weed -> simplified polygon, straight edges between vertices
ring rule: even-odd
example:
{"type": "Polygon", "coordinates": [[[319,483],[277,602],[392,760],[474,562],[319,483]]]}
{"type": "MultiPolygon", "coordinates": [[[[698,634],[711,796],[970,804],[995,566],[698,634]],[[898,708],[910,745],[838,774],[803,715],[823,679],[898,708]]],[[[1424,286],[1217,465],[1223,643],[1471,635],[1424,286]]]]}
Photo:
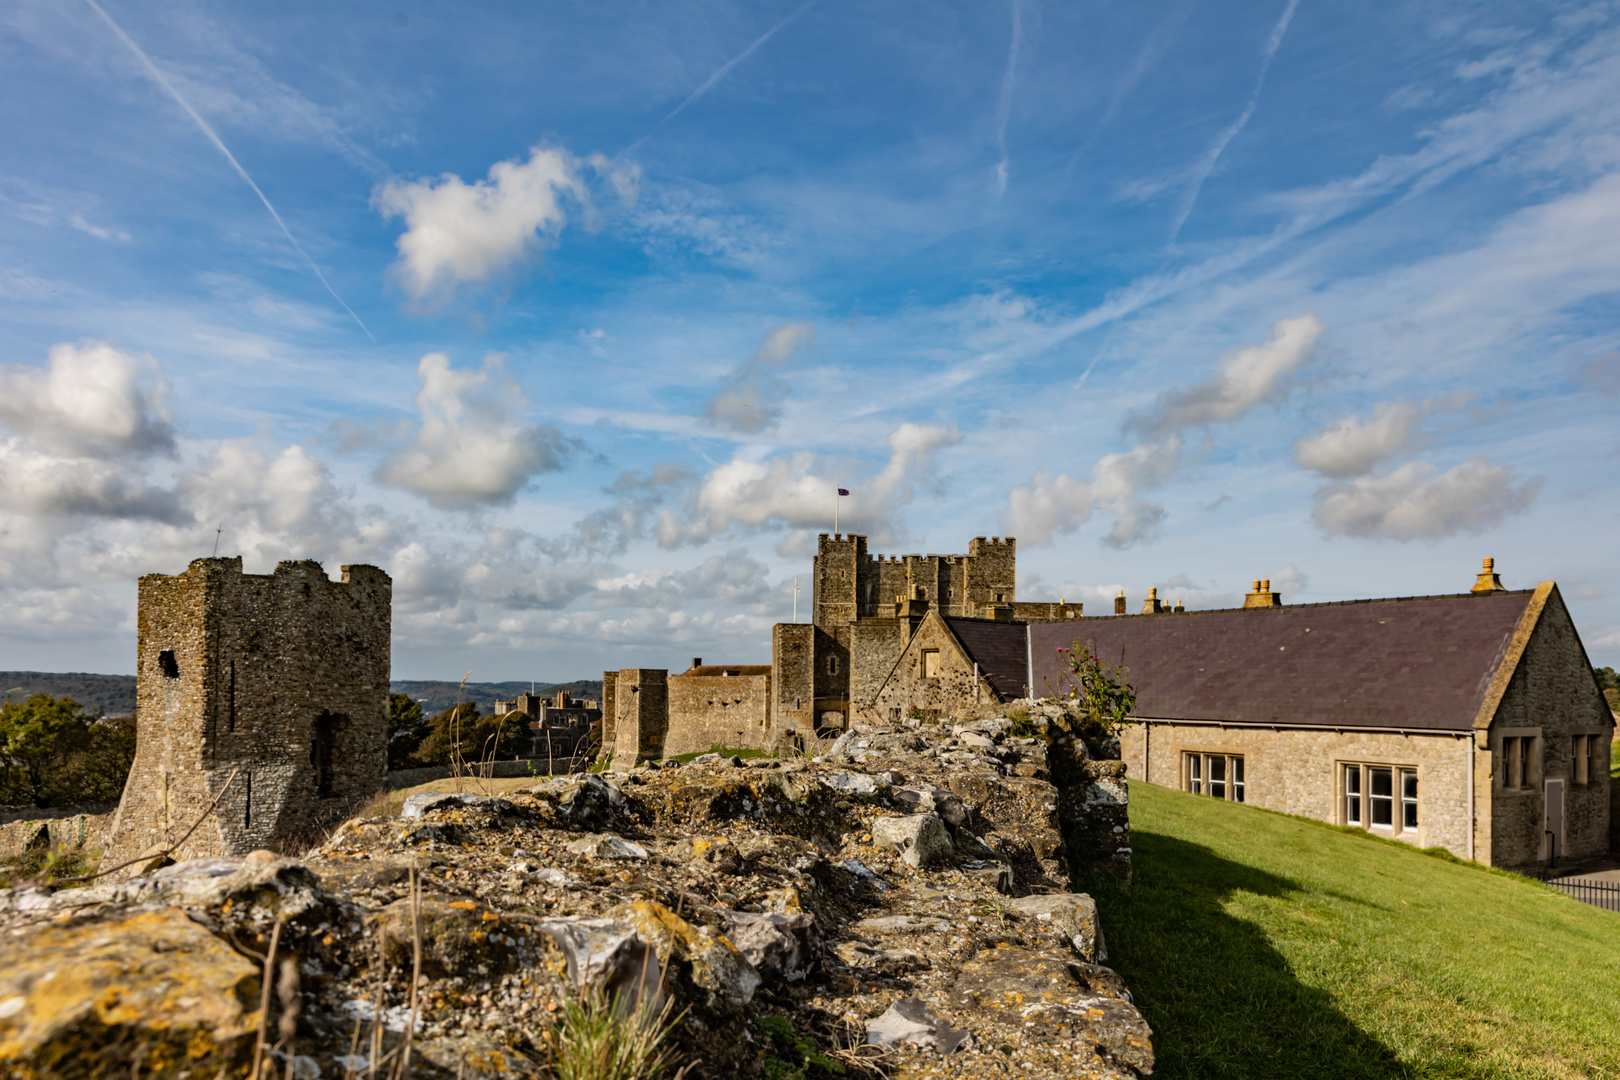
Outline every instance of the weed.
{"type": "Polygon", "coordinates": [[[769,1038],[772,1049],[786,1057],[768,1055],[763,1063],[760,1075],[766,1080],[804,1080],[816,1074],[844,1075],[846,1069],[842,1063],[821,1053],[813,1040],[796,1035],[790,1020],[779,1016],[756,1017],[756,1023],[769,1038]]]}
{"type": "Polygon", "coordinates": [[[660,1008],[652,994],[644,994],[636,1006],[626,1011],[599,989],[580,993],[566,1000],[554,1024],[542,1035],[549,1076],[556,1080],[652,1080],[673,1065],[675,1053],[665,1042],[678,1017],[671,1017],[672,1003],[666,1001],[660,1008]]]}
{"type": "Polygon", "coordinates": [[[1010,734],[1014,737],[1024,738],[1037,737],[1040,733],[1027,709],[1019,707],[1009,710],[1004,717],[1011,722],[1010,734]]]}
{"type": "Polygon", "coordinates": [[[27,882],[42,881],[84,874],[94,866],[97,860],[91,852],[75,850],[65,851],[55,848],[42,848],[22,852],[8,859],[0,859],[0,888],[12,888],[27,882]]]}

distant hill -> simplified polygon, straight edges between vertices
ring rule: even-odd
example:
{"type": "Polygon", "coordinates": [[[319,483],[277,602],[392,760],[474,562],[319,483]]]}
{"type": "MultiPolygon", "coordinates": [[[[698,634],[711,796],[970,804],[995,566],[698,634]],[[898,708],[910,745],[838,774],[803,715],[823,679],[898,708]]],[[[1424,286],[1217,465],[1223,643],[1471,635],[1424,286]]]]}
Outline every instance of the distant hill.
{"type": "MultiPolygon", "coordinates": [[[[90,712],[117,715],[133,714],[136,704],[136,677],[131,675],[11,671],[0,673],[0,700],[23,700],[36,693],[71,697],[90,712]]],[[[458,699],[458,683],[428,680],[393,680],[390,689],[422,700],[424,710],[429,716],[454,705],[458,699]]],[[[477,703],[481,712],[489,712],[495,700],[510,700],[531,688],[530,682],[468,683],[459,700],[477,703]]],[[[600,701],[602,689],[601,680],[581,680],[555,684],[534,684],[535,692],[549,696],[565,690],[575,697],[600,701]]]]}
{"type": "Polygon", "coordinates": [[[520,694],[531,690],[543,696],[552,696],[561,691],[567,691],[572,697],[600,701],[603,682],[586,680],[552,684],[518,681],[491,683],[468,682],[463,689],[456,682],[423,680],[394,680],[390,686],[393,692],[409,694],[412,698],[421,699],[424,713],[431,715],[449,708],[459,701],[477,703],[480,712],[488,713],[496,700],[511,700],[520,694]]]}
{"type": "Polygon", "coordinates": [[[57,697],[70,697],[91,713],[103,713],[109,715],[129,715],[134,713],[136,704],[136,678],[131,675],[109,675],[85,673],[50,673],[27,671],[0,671],[0,700],[21,701],[39,692],[57,697]]]}

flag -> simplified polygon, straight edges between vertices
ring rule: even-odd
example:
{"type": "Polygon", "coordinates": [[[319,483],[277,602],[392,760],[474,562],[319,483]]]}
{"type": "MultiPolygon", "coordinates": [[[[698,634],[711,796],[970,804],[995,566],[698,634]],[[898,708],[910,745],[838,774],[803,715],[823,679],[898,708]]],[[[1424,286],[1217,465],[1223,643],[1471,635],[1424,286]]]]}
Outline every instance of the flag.
{"type": "Polygon", "coordinates": [[[837,488],[837,492],[839,496],[849,496],[850,494],[849,490],[841,488],[837,488]]]}

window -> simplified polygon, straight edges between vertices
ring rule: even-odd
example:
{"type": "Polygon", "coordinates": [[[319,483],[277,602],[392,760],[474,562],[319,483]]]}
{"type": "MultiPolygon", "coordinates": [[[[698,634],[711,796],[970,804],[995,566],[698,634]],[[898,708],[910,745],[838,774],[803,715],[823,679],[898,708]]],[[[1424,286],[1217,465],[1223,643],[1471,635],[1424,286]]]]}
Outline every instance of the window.
{"type": "Polygon", "coordinates": [[[172,650],[162,650],[159,655],[158,661],[160,670],[165,677],[175,679],[179,677],[179,671],[175,655],[172,650]]]}
{"type": "Polygon", "coordinates": [[[1205,794],[1222,800],[1245,802],[1244,758],[1227,754],[1190,752],[1183,755],[1184,761],[1185,790],[1195,794],[1205,794]]]}
{"type": "Polygon", "coordinates": [[[941,672],[940,652],[936,649],[922,651],[922,660],[923,678],[928,679],[938,678],[941,672]]]}
{"type": "Polygon", "coordinates": [[[837,676],[839,670],[839,661],[837,655],[832,655],[827,657],[827,670],[829,675],[837,676]]]}
{"type": "Polygon", "coordinates": [[[1388,832],[1392,835],[1416,834],[1419,824],[1419,793],[1417,768],[1378,764],[1346,763],[1342,765],[1343,819],[1345,825],[1388,832]]]}
{"type": "Polygon", "coordinates": [[[1591,747],[1593,740],[1591,735],[1578,735],[1573,737],[1572,744],[1572,762],[1573,782],[1577,784],[1586,784],[1590,782],[1591,766],[1591,747]]]}
{"type": "Polygon", "coordinates": [[[1403,769],[1399,771],[1401,807],[1401,825],[1403,830],[1417,829],[1418,824],[1418,789],[1417,772],[1413,769],[1403,769]]]}
{"type": "Polygon", "coordinates": [[[1501,777],[1503,789],[1520,790],[1530,787],[1534,781],[1532,765],[1536,740],[1534,736],[1507,737],[1502,740],[1503,756],[1501,777]]]}
{"type": "Polygon", "coordinates": [[[1392,770],[1388,767],[1370,767],[1368,771],[1369,775],[1369,808],[1372,828],[1393,828],[1393,789],[1392,770]]]}

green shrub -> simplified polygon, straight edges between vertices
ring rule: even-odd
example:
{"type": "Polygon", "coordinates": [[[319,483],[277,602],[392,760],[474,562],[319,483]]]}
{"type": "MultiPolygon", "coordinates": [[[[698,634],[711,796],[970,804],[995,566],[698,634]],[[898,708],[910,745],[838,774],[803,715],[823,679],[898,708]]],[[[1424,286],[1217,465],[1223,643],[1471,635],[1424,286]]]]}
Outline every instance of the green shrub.
{"type": "Polygon", "coordinates": [[[846,1071],[843,1064],[820,1053],[814,1041],[797,1035],[790,1021],[780,1016],[756,1017],[756,1023],[769,1038],[773,1054],[768,1054],[762,1065],[761,1076],[766,1080],[806,1080],[811,1076],[823,1074],[843,1075],[846,1071]]]}

